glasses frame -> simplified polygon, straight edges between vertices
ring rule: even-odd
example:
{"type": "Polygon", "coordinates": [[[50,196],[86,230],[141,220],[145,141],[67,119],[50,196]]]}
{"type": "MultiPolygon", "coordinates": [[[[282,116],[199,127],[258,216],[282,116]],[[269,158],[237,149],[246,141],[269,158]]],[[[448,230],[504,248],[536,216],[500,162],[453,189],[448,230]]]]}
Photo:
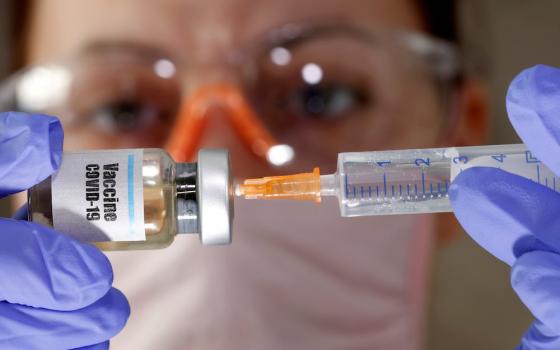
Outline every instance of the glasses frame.
{"type": "MultiPolygon", "coordinates": [[[[455,125],[456,120],[454,110],[456,104],[457,88],[463,80],[465,72],[463,60],[457,46],[449,42],[431,37],[422,33],[399,30],[392,30],[373,28],[346,23],[290,23],[270,30],[257,42],[244,48],[235,49],[225,58],[225,62],[238,72],[240,79],[246,82],[254,79],[256,60],[269,54],[271,50],[278,47],[291,48],[309,40],[336,35],[342,35],[358,39],[369,45],[389,44],[397,46],[419,58],[425,63],[442,87],[440,90],[446,116],[442,129],[449,130],[455,125]]],[[[37,65],[32,65],[16,73],[0,84],[0,108],[7,99],[14,99],[13,95],[9,97],[8,92],[15,92],[13,85],[17,85],[19,79],[37,65]]],[[[150,60],[165,59],[171,62],[177,68],[175,74],[180,74],[186,62],[178,62],[166,54],[136,48],[138,55],[150,60]]],[[[60,61],[62,66],[71,67],[81,55],[77,55],[72,58],[60,61]]]]}

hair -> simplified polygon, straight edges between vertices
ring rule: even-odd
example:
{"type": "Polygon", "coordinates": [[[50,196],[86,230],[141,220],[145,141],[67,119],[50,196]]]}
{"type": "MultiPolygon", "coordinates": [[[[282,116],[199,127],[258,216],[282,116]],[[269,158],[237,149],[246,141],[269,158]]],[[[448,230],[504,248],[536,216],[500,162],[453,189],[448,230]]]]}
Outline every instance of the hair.
{"type": "Polygon", "coordinates": [[[458,26],[457,7],[457,0],[445,0],[441,1],[435,0],[415,0],[416,3],[427,26],[428,33],[435,37],[459,44],[458,26]]]}
{"type": "Polygon", "coordinates": [[[12,71],[21,67],[24,61],[24,39],[27,31],[29,19],[29,14],[31,10],[31,0],[9,0],[4,2],[4,10],[11,14],[7,16],[6,41],[8,47],[6,51],[10,53],[7,64],[8,71],[12,71]]]}

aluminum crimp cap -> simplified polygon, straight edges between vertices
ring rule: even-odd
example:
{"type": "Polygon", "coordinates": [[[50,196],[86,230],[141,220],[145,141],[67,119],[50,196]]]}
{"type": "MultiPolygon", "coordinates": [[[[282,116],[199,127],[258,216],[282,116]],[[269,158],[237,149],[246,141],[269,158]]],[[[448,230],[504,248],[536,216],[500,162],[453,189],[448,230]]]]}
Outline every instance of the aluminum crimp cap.
{"type": "Polygon", "coordinates": [[[203,149],[198,152],[197,177],[197,190],[200,236],[202,244],[209,245],[217,245],[230,244],[232,240],[232,228],[234,212],[233,205],[233,190],[232,177],[230,171],[229,151],[222,149],[203,149]]]}

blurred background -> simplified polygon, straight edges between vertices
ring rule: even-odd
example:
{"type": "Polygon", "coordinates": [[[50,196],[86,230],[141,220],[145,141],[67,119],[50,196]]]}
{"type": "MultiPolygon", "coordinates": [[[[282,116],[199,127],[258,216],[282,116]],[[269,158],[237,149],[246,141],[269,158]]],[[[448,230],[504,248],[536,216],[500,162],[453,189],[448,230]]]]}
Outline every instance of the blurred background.
{"type": "MultiPolygon", "coordinates": [[[[468,349],[513,349],[532,320],[531,316],[518,300],[509,285],[509,269],[474,244],[465,234],[438,250],[435,260],[435,272],[432,283],[429,330],[429,350],[450,349],[459,350],[468,349]]],[[[467,53],[483,72],[488,84],[492,111],[491,144],[511,143],[518,141],[506,117],[504,105],[504,96],[510,80],[522,69],[538,63],[560,66],[560,49],[556,43],[560,27],[557,15],[560,11],[560,2],[553,0],[543,0],[536,2],[517,0],[496,0],[490,1],[472,0],[462,2],[461,14],[464,40],[467,44],[467,53]]],[[[0,77],[7,75],[9,54],[5,54],[9,45],[5,36],[0,37],[0,77]]],[[[11,2],[0,1],[0,32],[6,32],[10,19],[6,8],[11,2]]],[[[0,214],[7,215],[8,210],[6,202],[0,202],[0,214]]]]}
{"type": "MultiPolygon", "coordinates": [[[[511,290],[509,280],[509,268],[479,248],[465,235],[438,251],[433,286],[428,350],[452,349],[456,350],[477,349],[514,349],[520,337],[533,319],[511,290]]],[[[505,93],[510,81],[520,70],[539,63],[560,66],[560,48],[553,44],[560,30],[560,23],[557,18],[560,8],[560,2],[552,0],[530,2],[518,0],[496,0],[490,1],[473,0],[462,2],[463,35],[474,59],[482,62],[489,90],[491,106],[491,143],[496,144],[519,142],[507,118],[505,108],[505,93]]]]}

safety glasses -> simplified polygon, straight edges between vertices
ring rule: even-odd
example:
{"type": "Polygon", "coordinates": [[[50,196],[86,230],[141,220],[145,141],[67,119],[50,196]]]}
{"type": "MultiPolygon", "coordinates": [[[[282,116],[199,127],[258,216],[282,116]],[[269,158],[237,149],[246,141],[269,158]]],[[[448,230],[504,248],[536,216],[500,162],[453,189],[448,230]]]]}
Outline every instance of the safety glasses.
{"type": "Polygon", "coordinates": [[[201,68],[206,62],[180,61],[161,53],[126,43],[94,46],[75,57],[56,63],[32,66],[16,74],[0,87],[0,109],[52,114],[59,116],[67,132],[79,135],[85,145],[102,142],[112,148],[166,146],[177,161],[189,160],[193,156],[207,129],[207,123],[218,111],[230,124],[251,153],[273,165],[332,163],[337,152],[401,147],[413,135],[427,132],[437,134],[452,126],[451,108],[456,84],[460,80],[462,70],[457,50],[450,44],[416,33],[375,30],[345,25],[300,25],[290,24],[273,31],[255,45],[234,51],[219,60],[219,72],[226,72],[224,80],[213,75],[212,79],[200,78],[201,68]]]}

